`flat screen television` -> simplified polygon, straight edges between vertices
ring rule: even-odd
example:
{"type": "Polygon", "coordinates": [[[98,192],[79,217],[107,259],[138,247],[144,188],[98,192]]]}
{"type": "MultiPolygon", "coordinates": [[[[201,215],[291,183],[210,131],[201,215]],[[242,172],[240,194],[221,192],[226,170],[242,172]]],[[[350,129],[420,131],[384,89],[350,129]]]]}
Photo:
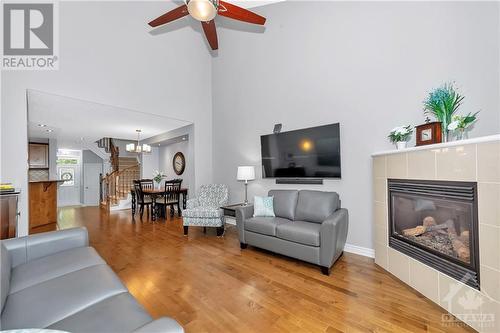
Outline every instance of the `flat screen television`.
{"type": "Polygon", "coordinates": [[[339,123],[333,124],[261,136],[261,150],[263,178],[341,178],[340,136],[340,128],[339,123]]]}

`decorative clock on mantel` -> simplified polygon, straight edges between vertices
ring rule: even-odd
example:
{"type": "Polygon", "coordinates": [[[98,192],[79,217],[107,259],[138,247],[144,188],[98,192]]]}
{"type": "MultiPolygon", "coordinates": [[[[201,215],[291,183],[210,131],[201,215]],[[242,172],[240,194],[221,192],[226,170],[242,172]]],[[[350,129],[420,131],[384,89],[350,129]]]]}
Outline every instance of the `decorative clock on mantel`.
{"type": "Polygon", "coordinates": [[[185,158],[183,153],[182,152],[178,152],[174,155],[173,160],[173,166],[174,172],[178,175],[182,175],[185,169],[185,158]]]}
{"type": "Polygon", "coordinates": [[[442,143],[442,135],[441,122],[431,122],[427,121],[426,123],[418,126],[416,126],[416,146],[428,145],[429,144],[442,143]]]}

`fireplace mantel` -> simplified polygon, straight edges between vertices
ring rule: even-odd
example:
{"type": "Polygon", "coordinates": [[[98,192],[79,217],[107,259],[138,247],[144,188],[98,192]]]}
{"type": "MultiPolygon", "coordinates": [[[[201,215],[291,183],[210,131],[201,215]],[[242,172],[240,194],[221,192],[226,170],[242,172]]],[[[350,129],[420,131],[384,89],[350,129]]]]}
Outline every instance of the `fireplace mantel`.
{"type": "Polygon", "coordinates": [[[450,142],[434,144],[415,147],[409,147],[404,149],[398,150],[391,150],[383,151],[372,153],[371,157],[386,155],[402,153],[408,152],[425,150],[432,149],[438,149],[458,146],[465,145],[475,144],[489,142],[500,141],[500,134],[493,135],[480,137],[457,141],[450,141],[450,142]]]}
{"type": "Polygon", "coordinates": [[[494,315],[498,326],[500,314],[500,139],[500,135],[495,135],[432,145],[380,152],[372,154],[373,188],[373,219],[375,262],[381,267],[478,331],[483,332],[500,332],[500,327],[482,327],[477,315],[494,315]],[[470,182],[477,184],[477,194],[479,234],[479,259],[480,290],[475,289],[460,281],[449,276],[389,246],[388,179],[413,180],[470,182]],[[470,299],[472,294],[482,305],[472,309],[463,306],[464,299],[470,299]]]}

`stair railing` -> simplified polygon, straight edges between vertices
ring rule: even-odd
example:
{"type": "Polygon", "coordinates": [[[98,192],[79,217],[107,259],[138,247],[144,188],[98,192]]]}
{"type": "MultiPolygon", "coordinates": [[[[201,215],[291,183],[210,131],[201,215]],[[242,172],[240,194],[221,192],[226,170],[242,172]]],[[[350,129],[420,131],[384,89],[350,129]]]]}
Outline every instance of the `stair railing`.
{"type": "Polygon", "coordinates": [[[133,180],[138,179],[139,177],[139,163],[121,170],[116,170],[100,178],[100,199],[101,207],[105,208],[109,211],[112,206],[118,204],[120,200],[125,199],[128,195],[133,185],[133,180]]]}
{"type": "Polygon", "coordinates": [[[104,148],[105,152],[110,154],[110,161],[112,173],[119,170],[119,147],[114,144],[113,138],[106,137],[96,141],[96,142],[99,148],[104,148]]]}

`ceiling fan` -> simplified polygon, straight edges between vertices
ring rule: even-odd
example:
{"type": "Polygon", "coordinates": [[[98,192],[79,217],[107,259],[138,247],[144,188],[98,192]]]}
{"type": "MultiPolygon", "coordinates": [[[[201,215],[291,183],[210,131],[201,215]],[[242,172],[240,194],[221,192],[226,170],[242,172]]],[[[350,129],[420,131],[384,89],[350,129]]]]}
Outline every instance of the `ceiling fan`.
{"type": "Polygon", "coordinates": [[[213,51],[218,49],[218,40],[214,18],[218,15],[253,24],[263,25],[267,19],[248,10],[221,0],[185,0],[185,4],[182,5],[162,15],[148,23],[152,27],[156,27],[173,21],[183,17],[189,14],[195,19],[201,22],[202,27],[209,44],[213,51]]]}

